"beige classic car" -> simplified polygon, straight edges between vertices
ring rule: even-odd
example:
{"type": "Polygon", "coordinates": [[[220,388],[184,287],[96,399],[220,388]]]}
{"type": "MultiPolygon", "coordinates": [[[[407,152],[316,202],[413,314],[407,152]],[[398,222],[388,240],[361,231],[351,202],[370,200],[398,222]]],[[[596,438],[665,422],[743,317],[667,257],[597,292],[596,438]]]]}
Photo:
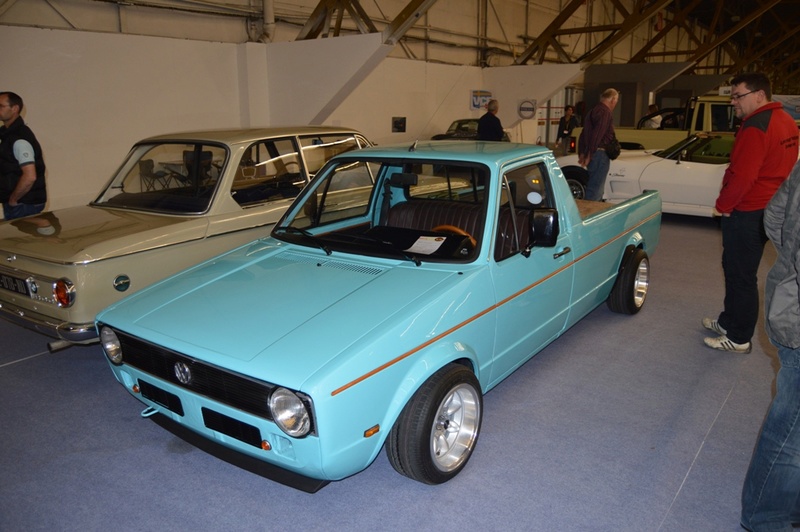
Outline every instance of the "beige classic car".
{"type": "Polygon", "coordinates": [[[238,246],[269,235],[270,229],[309,180],[333,155],[371,145],[363,135],[349,128],[303,127],[181,133],[148,138],[135,144],[124,163],[97,198],[88,205],[64,209],[0,223],[0,316],[56,339],[50,343],[50,350],[97,341],[93,318],[101,309],[134,292],[168,276],[238,246]]]}

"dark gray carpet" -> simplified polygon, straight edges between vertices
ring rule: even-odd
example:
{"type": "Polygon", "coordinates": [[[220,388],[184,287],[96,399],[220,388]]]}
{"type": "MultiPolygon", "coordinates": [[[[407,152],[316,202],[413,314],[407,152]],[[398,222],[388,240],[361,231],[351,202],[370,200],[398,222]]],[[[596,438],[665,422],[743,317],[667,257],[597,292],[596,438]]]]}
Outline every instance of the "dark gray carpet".
{"type": "MultiPolygon", "coordinates": [[[[619,316],[602,306],[486,396],[483,431],[475,454],[463,473],[449,483],[431,488],[396,474],[382,454],[366,471],[310,495],[287,488],[224,463],[186,444],[138,414],[144,408],[115,382],[99,347],[72,348],[52,355],[46,351],[46,338],[2,322],[0,353],[0,528],[1,532],[45,530],[391,530],[738,531],[740,490],[757,432],[771,397],[776,367],[775,353],[760,325],[752,354],[730,355],[704,348],[700,318],[717,314],[723,298],[719,231],[713,221],[665,215],[660,246],[652,261],[652,286],[645,309],[636,316],[619,316]]],[[[775,256],[770,244],[762,265],[762,280],[775,256]]]]}

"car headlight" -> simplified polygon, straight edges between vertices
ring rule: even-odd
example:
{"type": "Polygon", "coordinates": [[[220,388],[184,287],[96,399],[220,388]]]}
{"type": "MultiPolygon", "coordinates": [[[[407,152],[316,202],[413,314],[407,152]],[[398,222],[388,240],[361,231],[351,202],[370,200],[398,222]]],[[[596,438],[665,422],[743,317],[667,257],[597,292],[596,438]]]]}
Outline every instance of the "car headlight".
{"type": "Polygon", "coordinates": [[[100,331],[100,340],[102,348],[104,352],[111,362],[117,365],[122,364],[123,358],[120,341],[114,331],[108,327],[103,326],[100,331]]]}
{"type": "Polygon", "coordinates": [[[294,437],[302,437],[308,434],[311,426],[310,414],[305,404],[297,394],[285,388],[279,387],[274,390],[269,399],[269,407],[275,422],[287,435],[294,437]]]}
{"type": "Polygon", "coordinates": [[[65,308],[69,308],[74,303],[75,295],[75,288],[72,282],[65,278],[60,278],[53,284],[53,294],[56,301],[59,306],[65,308]]]}

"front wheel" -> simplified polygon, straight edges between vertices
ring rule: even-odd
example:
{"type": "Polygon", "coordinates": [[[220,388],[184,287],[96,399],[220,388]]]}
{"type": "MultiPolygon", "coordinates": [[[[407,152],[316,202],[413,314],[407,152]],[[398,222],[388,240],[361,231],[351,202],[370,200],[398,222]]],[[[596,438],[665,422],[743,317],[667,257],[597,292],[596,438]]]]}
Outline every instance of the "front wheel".
{"type": "Polygon", "coordinates": [[[430,377],[414,395],[403,410],[387,438],[386,451],[389,461],[396,471],[410,478],[428,484],[441,484],[453,478],[464,468],[476,445],[482,419],[482,396],[478,381],[470,369],[458,364],[448,364],[430,377]]]}
{"type": "Polygon", "coordinates": [[[650,277],[649,259],[647,254],[642,248],[637,248],[624,259],[623,265],[619,272],[613,288],[607,300],[608,307],[615,312],[627,314],[634,314],[639,312],[644,304],[649,287],[650,277]]]}

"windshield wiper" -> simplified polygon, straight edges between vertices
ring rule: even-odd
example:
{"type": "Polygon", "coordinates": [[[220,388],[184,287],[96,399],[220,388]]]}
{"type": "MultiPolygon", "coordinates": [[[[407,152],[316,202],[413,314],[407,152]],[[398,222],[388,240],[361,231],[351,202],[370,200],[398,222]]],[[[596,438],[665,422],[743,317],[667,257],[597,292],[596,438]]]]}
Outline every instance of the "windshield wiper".
{"type": "Polygon", "coordinates": [[[338,237],[342,239],[345,237],[355,240],[360,240],[381,245],[385,249],[389,250],[405,259],[412,262],[417,266],[421,266],[422,262],[419,258],[396,247],[391,242],[366,234],[352,234],[350,233],[340,234],[333,233],[328,235],[328,237],[338,237]]]}
{"type": "Polygon", "coordinates": [[[307,240],[326,253],[326,255],[331,255],[332,253],[329,247],[324,244],[320,239],[308,231],[307,230],[289,225],[291,226],[278,227],[274,230],[277,232],[280,231],[287,233],[299,234],[307,238],[307,240]]]}

